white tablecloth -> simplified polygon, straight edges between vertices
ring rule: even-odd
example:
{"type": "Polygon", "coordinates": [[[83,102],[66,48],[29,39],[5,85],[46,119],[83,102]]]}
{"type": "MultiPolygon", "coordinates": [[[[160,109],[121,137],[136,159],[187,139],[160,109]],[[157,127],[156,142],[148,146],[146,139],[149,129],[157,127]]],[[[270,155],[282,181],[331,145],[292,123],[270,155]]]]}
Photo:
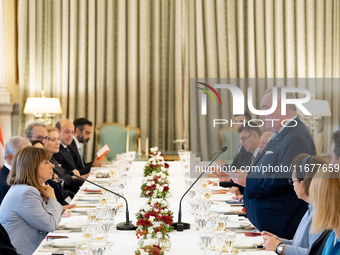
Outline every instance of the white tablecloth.
{"type": "MultiPolygon", "coordinates": [[[[191,229],[180,232],[174,231],[169,234],[172,246],[170,251],[166,252],[167,255],[188,255],[193,254],[197,255],[204,254],[203,250],[200,249],[198,244],[200,239],[198,230],[191,229]]],[[[133,162],[129,172],[131,176],[131,179],[127,186],[126,197],[129,203],[130,217],[134,224],[136,223],[136,219],[135,214],[140,210],[141,206],[145,204],[147,199],[140,197],[140,187],[142,183],[143,175],[143,168],[146,162],[133,162]]],[[[184,175],[179,162],[171,162],[169,170],[170,191],[172,195],[168,200],[170,204],[170,208],[174,213],[174,220],[177,221],[178,213],[178,209],[180,197],[184,194],[186,188],[184,180],[184,175]]],[[[136,231],[118,231],[109,235],[111,236],[108,238],[114,242],[112,254],[127,255],[134,255],[134,252],[137,248],[137,244],[136,231]]],[[[182,221],[184,222],[193,223],[194,219],[188,210],[189,206],[186,199],[184,199],[182,207],[182,221]]],[[[122,211],[121,209],[116,217],[115,223],[125,221],[125,205],[122,211]]],[[[70,237],[80,237],[81,233],[50,233],[50,235],[66,235],[70,237]]],[[[37,255],[44,255],[51,254],[51,251],[44,251],[40,246],[34,254],[37,255]]],[[[69,218],[62,218],[61,223],[62,223],[72,220],[76,217],[82,217],[86,220],[86,216],[73,216],[69,218]]],[[[255,254],[262,255],[276,254],[276,253],[261,251],[256,251],[255,254]]],[[[248,252],[246,253],[238,253],[241,254],[252,254],[255,252],[248,252]]],[[[85,183],[84,185],[89,185],[85,183]]]]}

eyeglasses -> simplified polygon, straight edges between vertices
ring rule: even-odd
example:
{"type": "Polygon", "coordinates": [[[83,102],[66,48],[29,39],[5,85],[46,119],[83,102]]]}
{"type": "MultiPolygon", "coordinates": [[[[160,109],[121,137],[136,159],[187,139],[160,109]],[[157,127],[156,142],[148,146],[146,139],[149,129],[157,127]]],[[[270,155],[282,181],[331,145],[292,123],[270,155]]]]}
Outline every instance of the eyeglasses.
{"type": "Polygon", "coordinates": [[[245,142],[252,134],[253,133],[249,134],[247,137],[243,137],[239,140],[242,142],[245,142]]]}
{"type": "Polygon", "coordinates": [[[48,136],[45,136],[45,137],[38,135],[40,136],[32,137],[32,140],[36,140],[41,141],[49,139],[48,138],[48,136]]]}
{"type": "Polygon", "coordinates": [[[48,141],[53,142],[59,141],[58,138],[54,138],[56,137],[52,138],[48,137],[48,141]]]}
{"type": "Polygon", "coordinates": [[[291,177],[288,181],[290,185],[293,185],[295,181],[296,182],[301,182],[301,180],[293,180],[291,177]]]}

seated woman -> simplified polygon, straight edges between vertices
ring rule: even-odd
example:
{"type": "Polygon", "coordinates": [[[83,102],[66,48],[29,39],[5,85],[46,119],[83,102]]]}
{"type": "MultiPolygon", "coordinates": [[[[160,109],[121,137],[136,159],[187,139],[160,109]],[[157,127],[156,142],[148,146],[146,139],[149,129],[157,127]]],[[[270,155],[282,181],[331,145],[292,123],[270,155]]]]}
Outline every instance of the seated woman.
{"type": "Polygon", "coordinates": [[[45,144],[45,148],[49,153],[51,157],[50,161],[54,166],[53,170],[54,172],[53,179],[47,182],[55,189],[59,189],[58,194],[56,191],[57,199],[63,206],[63,210],[68,209],[75,207],[75,204],[69,205],[64,199],[70,195],[70,193],[65,186],[73,182],[78,182],[78,180],[68,174],[52,156],[54,154],[59,152],[59,147],[60,143],[58,139],[59,137],[56,128],[50,126],[46,127],[48,134],[47,140],[45,144]],[[60,183],[63,182],[63,184],[60,183]]]}
{"type": "MultiPolygon", "coordinates": [[[[72,208],[76,206],[75,204],[69,205],[65,200],[63,189],[58,179],[58,175],[56,174],[54,168],[54,174],[52,175],[52,179],[48,180],[47,180],[46,184],[50,185],[54,190],[54,192],[56,196],[57,201],[62,205],[63,211],[72,208]]],[[[31,141],[32,146],[38,148],[44,148],[44,144],[39,140],[33,140],[35,141],[31,141]]],[[[47,138],[46,147],[46,149],[50,152],[51,156],[51,158],[54,153],[49,151],[50,146],[51,147],[49,138],[48,140],[47,138]]],[[[52,159],[50,161],[53,165],[52,159]]],[[[53,167],[56,168],[56,167],[57,166],[53,167]]]]}
{"type": "Polygon", "coordinates": [[[0,222],[7,232],[13,245],[19,254],[32,254],[45,237],[47,233],[55,230],[61,218],[62,211],[62,207],[56,199],[53,188],[45,184],[47,180],[52,178],[53,170],[53,164],[49,162],[50,156],[48,152],[44,149],[32,147],[26,147],[15,154],[13,161],[13,165],[7,180],[11,187],[5,197],[0,207],[0,222]]]}
{"type": "MultiPolygon", "coordinates": [[[[74,197],[75,193],[83,183],[84,182],[75,176],[71,176],[69,172],[62,167],[61,167],[60,163],[51,155],[58,153],[60,148],[59,134],[58,133],[56,128],[51,126],[47,126],[49,127],[46,127],[48,133],[48,137],[47,141],[45,145],[45,149],[50,153],[51,157],[51,163],[55,166],[53,170],[54,170],[55,173],[64,183],[63,187],[64,197],[65,198],[69,196],[72,198],[74,197]]],[[[75,168],[72,172],[77,175],[80,175],[79,171],[75,168]]],[[[80,177],[87,178],[87,175],[83,175],[80,177]]],[[[71,208],[75,206],[71,206],[70,208],[71,208]]]]}
{"type": "Polygon", "coordinates": [[[311,156],[307,154],[300,154],[292,161],[293,169],[291,183],[294,187],[295,192],[298,198],[303,200],[309,203],[309,208],[302,219],[295,233],[293,240],[282,239],[266,231],[262,232],[265,250],[276,251],[276,253],[286,255],[301,255],[308,254],[309,249],[313,244],[315,240],[319,239],[320,234],[312,234],[310,230],[311,226],[313,211],[313,206],[310,204],[309,191],[310,184],[317,171],[317,167],[311,167],[311,164],[318,164],[327,165],[327,162],[320,157],[315,156],[311,156]]]}
{"type": "Polygon", "coordinates": [[[314,207],[314,214],[311,228],[312,232],[318,232],[323,231],[327,229],[331,229],[333,230],[329,236],[323,250],[322,255],[336,255],[340,254],[340,184],[339,172],[334,173],[334,168],[333,172],[322,171],[318,172],[314,178],[311,184],[310,191],[311,201],[314,207]]]}

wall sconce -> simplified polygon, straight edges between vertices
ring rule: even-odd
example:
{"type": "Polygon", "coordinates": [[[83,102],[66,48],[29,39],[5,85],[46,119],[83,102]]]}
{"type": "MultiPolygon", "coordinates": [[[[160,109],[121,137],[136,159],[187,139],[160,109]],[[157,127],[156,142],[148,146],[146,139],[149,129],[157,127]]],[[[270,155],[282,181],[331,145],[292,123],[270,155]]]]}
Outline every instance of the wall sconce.
{"type": "Polygon", "coordinates": [[[28,97],[24,109],[24,114],[33,114],[35,118],[35,121],[41,122],[45,124],[52,124],[52,120],[55,115],[57,114],[61,114],[62,112],[60,102],[58,98],[36,97],[28,97]]]}

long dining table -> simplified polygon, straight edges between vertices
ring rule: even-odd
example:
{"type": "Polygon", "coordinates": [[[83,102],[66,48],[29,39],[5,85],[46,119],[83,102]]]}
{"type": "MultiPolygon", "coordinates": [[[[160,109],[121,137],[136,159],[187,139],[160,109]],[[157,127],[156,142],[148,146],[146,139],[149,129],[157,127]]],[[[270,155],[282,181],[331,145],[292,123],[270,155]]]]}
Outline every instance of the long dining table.
{"type": "MultiPolygon", "coordinates": [[[[129,204],[130,220],[136,225],[136,214],[140,209],[146,203],[147,199],[140,196],[141,191],[140,187],[143,180],[143,171],[146,161],[134,161],[131,165],[128,172],[130,177],[126,187],[125,196],[129,204]]],[[[180,232],[175,230],[169,233],[171,244],[171,249],[164,254],[170,255],[188,255],[192,254],[203,255],[204,251],[200,247],[200,234],[196,227],[180,232]]],[[[170,188],[171,196],[167,199],[174,214],[174,221],[177,221],[179,202],[181,197],[187,189],[185,182],[184,172],[179,161],[170,162],[169,175],[170,188]]],[[[134,255],[137,248],[138,240],[136,236],[136,231],[121,231],[117,230],[110,234],[108,239],[112,244],[110,250],[104,254],[134,255]]],[[[194,216],[190,213],[190,207],[188,201],[188,196],[183,200],[182,213],[182,221],[193,224],[194,220],[194,216]]],[[[35,255],[60,254],[56,248],[46,245],[46,238],[41,244],[34,253],[35,255]]],[[[60,225],[77,220],[87,221],[87,215],[74,212],[68,217],[62,217],[60,225]]],[[[70,232],[56,231],[46,236],[66,236],[70,238],[83,238],[82,232],[70,232]]],[[[270,252],[259,249],[250,249],[245,251],[241,251],[237,254],[252,255],[273,255],[277,253],[270,252]]],[[[121,222],[125,221],[125,205],[121,202],[121,207],[115,218],[115,223],[121,222]]],[[[72,203],[77,203],[77,197],[84,195],[82,190],[86,187],[91,187],[91,185],[85,182],[80,190],[73,199],[72,203]]]]}

